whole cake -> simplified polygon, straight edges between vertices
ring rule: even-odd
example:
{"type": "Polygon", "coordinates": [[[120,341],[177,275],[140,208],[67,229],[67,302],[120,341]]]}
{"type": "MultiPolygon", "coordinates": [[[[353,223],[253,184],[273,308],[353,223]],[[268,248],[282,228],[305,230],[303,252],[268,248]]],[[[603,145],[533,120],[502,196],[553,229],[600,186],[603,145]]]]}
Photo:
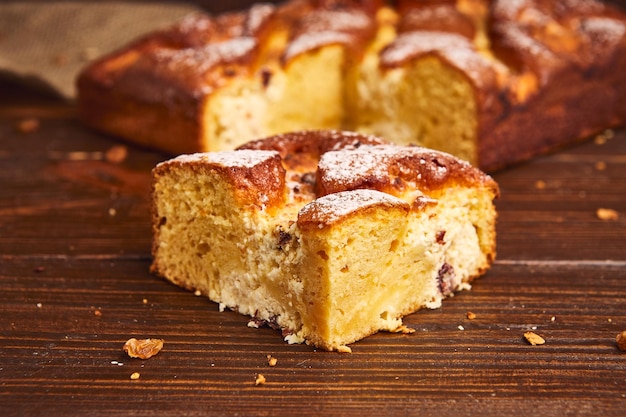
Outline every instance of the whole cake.
{"type": "Polygon", "coordinates": [[[338,128],[389,137],[399,144],[412,143],[452,153],[485,170],[494,170],[626,122],[626,15],[620,10],[596,0],[427,0],[289,0],[279,5],[257,4],[244,11],[216,16],[190,15],[175,26],[148,35],[118,51],[96,61],[83,71],[77,80],[79,109],[84,122],[98,129],[174,154],[207,151],[231,150],[250,140],[292,130],[338,128]]]}
{"type": "Polygon", "coordinates": [[[444,298],[469,287],[471,281],[488,270],[495,256],[495,231],[496,213],[493,201],[500,191],[492,178],[468,163],[445,153],[420,147],[391,144],[377,137],[338,131],[304,131],[275,136],[249,143],[237,150],[182,155],[161,163],[153,171],[153,258],[152,271],[185,288],[201,292],[222,306],[252,317],[252,325],[264,323],[282,330],[286,341],[309,343],[328,350],[347,350],[346,345],[381,330],[403,331],[402,317],[423,308],[438,308],[444,298]]]}

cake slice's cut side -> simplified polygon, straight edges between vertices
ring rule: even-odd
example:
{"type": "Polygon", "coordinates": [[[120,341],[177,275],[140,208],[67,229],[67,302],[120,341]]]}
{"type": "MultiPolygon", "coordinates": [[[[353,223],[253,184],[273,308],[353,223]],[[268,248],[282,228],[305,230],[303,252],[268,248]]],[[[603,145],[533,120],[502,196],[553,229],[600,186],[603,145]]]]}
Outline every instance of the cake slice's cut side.
{"type": "Polygon", "coordinates": [[[477,88],[468,77],[464,70],[458,68],[438,52],[427,48],[434,39],[439,41],[434,46],[456,48],[451,54],[472,54],[469,42],[461,36],[434,32],[416,32],[402,35],[379,54],[368,56],[361,66],[356,81],[356,108],[351,110],[350,127],[365,133],[394,138],[394,142],[403,145],[414,144],[450,153],[474,164],[478,162],[477,148],[478,136],[478,105],[477,88]]]}
{"type": "Polygon", "coordinates": [[[496,257],[496,211],[493,201],[497,196],[495,190],[488,185],[483,187],[473,187],[453,186],[433,194],[438,202],[437,208],[429,208],[434,212],[430,214],[432,226],[431,232],[428,236],[430,240],[434,239],[441,248],[441,258],[438,265],[438,274],[441,296],[434,300],[435,306],[441,303],[441,299],[456,291],[486,272],[496,257]]]}
{"type": "MultiPolygon", "coordinates": [[[[304,293],[307,309],[303,315],[305,338],[331,351],[381,330],[394,331],[402,327],[402,317],[424,308],[440,308],[443,299],[458,291],[469,288],[469,283],[487,270],[495,256],[495,211],[492,207],[493,193],[488,189],[454,188],[435,199],[420,197],[419,202],[411,204],[398,198],[394,199],[395,209],[381,206],[355,211],[335,224],[304,222],[301,215],[298,223],[302,230],[303,260],[303,275],[305,279],[304,293]]],[[[367,192],[392,196],[371,190],[335,193],[319,199],[311,205],[321,204],[328,199],[334,202],[342,196],[367,192]]]]}
{"type": "MultiPolygon", "coordinates": [[[[344,94],[345,107],[343,120],[341,124],[342,128],[349,131],[360,131],[366,133],[370,133],[378,130],[369,127],[372,118],[376,116],[380,123],[393,114],[395,108],[379,103],[382,97],[388,95],[394,95],[395,87],[392,82],[384,85],[378,70],[380,61],[379,55],[382,49],[396,38],[398,19],[397,13],[389,7],[383,7],[376,13],[377,30],[375,36],[364,50],[359,61],[347,66],[345,71],[344,94]]],[[[380,131],[389,131],[389,129],[380,131]]]]}
{"type": "Polygon", "coordinates": [[[245,79],[235,80],[204,99],[201,114],[203,151],[223,151],[233,149],[242,143],[243,138],[261,137],[266,135],[268,131],[267,123],[268,103],[268,88],[265,84],[264,75],[258,73],[251,79],[245,79]]]}
{"type": "Polygon", "coordinates": [[[404,121],[410,131],[414,132],[404,143],[415,143],[425,147],[450,153],[473,164],[477,164],[477,107],[475,89],[464,74],[436,56],[426,56],[414,62],[407,68],[403,87],[399,92],[398,102],[402,104],[398,111],[398,118],[404,121]]]}
{"type": "Polygon", "coordinates": [[[345,55],[345,46],[338,44],[334,44],[321,47],[295,56],[285,63],[278,57],[265,61],[251,76],[233,79],[223,87],[206,96],[202,105],[203,141],[205,150],[217,151],[232,150],[250,140],[296,130],[317,128],[326,129],[340,126],[343,115],[343,79],[345,55]]]}
{"type": "MultiPolygon", "coordinates": [[[[400,318],[386,312],[391,308],[395,308],[397,299],[389,297],[394,295],[393,287],[397,285],[400,273],[409,274],[414,271],[406,270],[402,271],[397,252],[405,238],[409,206],[402,200],[381,192],[369,190],[356,190],[325,196],[304,207],[298,217],[303,254],[300,272],[304,283],[303,337],[316,345],[329,350],[334,350],[381,330],[394,330],[401,325],[400,318]]],[[[421,292],[421,288],[415,287],[404,295],[414,292],[421,292]]]]}
{"type": "Polygon", "coordinates": [[[276,101],[273,107],[269,124],[272,134],[309,129],[327,129],[336,128],[340,126],[344,111],[343,100],[343,80],[344,68],[347,57],[345,47],[339,44],[335,44],[319,48],[293,58],[285,64],[286,82],[283,95],[280,101],[276,101]]]}
{"type": "Polygon", "coordinates": [[[238,151],[235,159],[230,158],[234,152],[184,156],[158,165],[154,172],[153,199],[153,213],[154,237],[152,270],[171,281],[191,290],[198,290],[213,300],[243,313],[254,316],[257,309],[273,310],[266,318],[282,313],[283,295],[276,292],[275,287],[264,282],[273,276],[273,270],[279,270],[283,261],[277,248],[279,239],[275,225],[281,222],[281,213],[276,209],[285,202],[284,171],[275,152],[263,151],[242,152],[252,155],[245,165],[240,165],[242,151],[238,151]]]}

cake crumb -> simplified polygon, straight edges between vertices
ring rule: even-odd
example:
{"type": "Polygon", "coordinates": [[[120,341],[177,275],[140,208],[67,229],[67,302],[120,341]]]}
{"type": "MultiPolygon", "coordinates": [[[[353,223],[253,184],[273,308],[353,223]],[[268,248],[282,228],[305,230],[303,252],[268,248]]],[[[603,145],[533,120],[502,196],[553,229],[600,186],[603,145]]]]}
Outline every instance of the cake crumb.
{"type": "Polygon", "coordinates": [[[272,367],[276,366],[278,361],[277,358],[276,358],[271,355],[267,355],[268,363],[270,367],[272,367]]]}
{"type": "Polygon", "coordinates": [[[101,317],[102,315],[102,314],[101,310],[98,309],[94,311],[94,315],[97,317],[101,317]]]}
{"type": "Polygon", "coordinates": [[[98,160],[102,160],[102,153],[98,151],[93,152],[79,151],[72,151],[65,154],[65,159],[72,161],[79,161],[98,160]]]}
{"type": "Polygon", "coordinates": [[[545,339],[533,332],[524,332],[524,337],[532,346],[541,345],[545,344],[545,339]]]}
{"type": "Polygon", "coordinates": [[[542,180],[537,180],[534,185],[536,189],[541,190],[545,189],[546,187],[546,182],[542,180]]]}
{"type": "Polygon", "coordinates": [[[619,215],[617,211],[612,209],[604,208],[598,208],[596,212],[596,216],[601,220],[608,221],[613,221],[618,219],[619,215]]]}
{"type": "Polygon", "coordinates": [[[396,333],[409,334],[415,333],[415,329],[409,327],[403,324],[404,325],[399,326],[395,329],[390,332],[396,333]]]}
{"type": "Polygon", "coordinates": [[[616,340],[617,345],[620,351],[625,351],[626,353],[626,330],[624,331],[623,331],[617,335],[616,340]]]}
{"type": "Polygon", "coordinates": [[[606,170],[607,165],[606,164],[604,161],[597,161],[594,166],[597,171],[602,171],[606,170]]]}
{"type": "MultiPolygon", "coordinates": [[[[201,296],[202,294],[200,290],[198,289],[194,291],[194,295],[197,296],[201,296]]],[[[220,311],[224,311],[221,308],[221,303],[220,306],[220,311]]]]}
{"type": "Polygon", "coordinates": [[[30,118],[26,118],[21,120],[17,123],[16,128],[20,133],[27,134],[35,132],[39,129],[40,125],[39,119],[32,117],[30,118]]]}
{"type": "Polygon", "coordinates": [[[42,303],[37,303],[36,306],[38,308],[42,308],[42,303]]]}
{"type": "Polygon", "coordinates": [[[468,320],[472,320],[476,319],[477,315],[474,313],[470,311],[468,311],[466,316],[468,320]]]}
{"type": "Polygon", "coordinates": [[[337,348],[337,352],[342,353],[352,353],[352,349],[348,346],[344,345],[342,345],[337,348]]]}
{"type": "Polygon", "coordinates": [[[610,129],[608,129],[598,134],[594,137],[594,143],[597,145],[602,145],[606,143],[606,142],[614,137],[614,131],[610,129]]]}
{"type": "Polygon", "coordinates": [[[266,383],[266,378],[261,374],[257,374],[255,381],[255,384],[256,386],[263,385],[266,383]]]}
{"type": "Polygon", "coordinates": [[[130,379],[133,380],[138,380],[140,377],[140,373],[138,372],[134,372],[130,375],[130,379]]]}
{"type": "Polygon", "coordinates": [[[143,298],[142,301],[143,304],[147,304],[148,302],[149,301],[145,298],[143,298]]]}
{"type": "Polygon", "coordinates": [[[114,145],[105,152],[104,156],[106,161],[110,163],[117,164],[121,163],[126,159],[128,152],[127,147],[122,145],[114,145]]]}
{"type": "Polygon", "coordinates": [[[463,331],[465,330],[464,326],[460,325],[457,326],[458,330],[463,331]]]}
{"type": "Polygon", "coordinates": [[[162,348],[164,343],[163,339],[151,339],[151,338],[139,340],[132,338],[127,340],[122,349],[132,358],[148,359],[160,352],[162,348]]]}

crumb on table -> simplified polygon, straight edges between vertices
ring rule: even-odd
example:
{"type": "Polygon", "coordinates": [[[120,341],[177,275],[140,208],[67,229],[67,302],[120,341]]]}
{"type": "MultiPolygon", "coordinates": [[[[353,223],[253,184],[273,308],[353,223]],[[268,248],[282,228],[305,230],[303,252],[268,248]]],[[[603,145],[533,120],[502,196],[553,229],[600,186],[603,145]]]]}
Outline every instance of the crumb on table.
{"type": "Polygon", "coordinates": [[[261,374],[257,374],[255,381],[255,384],[256,386],[263,385],[266,383],[266,378],[261,374]]]}
{"type": "Polygon", "coordinates": [[[160,352],[162,348],[164,343],[163,339],[155,339],[151,338],[139,340],[135,338],[130,338],[132,339],[127,340],[122,349],[132,358],[148,359],[160,352]]]}
{"type": "Polygon", "coordinates": [[[617,335],[616,340],[617,345],[620,351],[626,351],[626,330],[624,331],[623,331],[617,335]]]}
{"type": "Polygon", "coordinates": [[[268,363],[270,367],[272,367],[276,366],[278,361],[277,358],[276,358],[271,355],[267,355],[268,363]]]}
{"type": "Polygon", "coordinates": [[[529,331],[524,333],[524,337],[532,346],[541,345],[545,344],[545,339],[536,333],[534,332],[529,331]]]}
{"type": "Polygon", "coordinates": [[[611,221],[617,220],[619,217],[619,215],[617,211],[613,209],[605,208],[598,208],[596,211],[596,215],[600,220],[611,221]]]}

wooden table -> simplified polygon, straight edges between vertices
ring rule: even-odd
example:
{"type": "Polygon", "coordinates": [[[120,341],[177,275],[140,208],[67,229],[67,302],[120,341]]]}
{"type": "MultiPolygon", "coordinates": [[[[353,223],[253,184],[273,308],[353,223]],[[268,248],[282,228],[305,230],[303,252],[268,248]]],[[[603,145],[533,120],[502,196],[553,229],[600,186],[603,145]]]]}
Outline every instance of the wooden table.
{"type": "Polygon", "coordinates": [[[0,416],[106,415],[135,416],[238,416],[293,415],[357,416],[368,415],[418,416],[505,415],[509,413],[548,416],[581,415],[623,415],[626,404],[626,353],[618,350],[615,336],[626,328],[626,130],[617,130],[612,138],[598,138],[494,175],[501,187],[498,230],[498,258],[491,270],[468,291],[446,301],[441,309],[417,312],[404,321],[418,331],[410,335],[380,333],[353,345],[353,354],[328,353],[305,345],[287,345],[276,330],[247,328],[247,318],[231,311],[219,312],[217,305],[149,274],[151,234],[149,208],[150,170],[164,155],[127,144],[128,156],[120,162],[106,160],[105,152],[121,142],[85,128],[78,121],[71,103],[26,96],[14,89],[12,98],[0,106],[0,416]],[[121,349],[129,337],[165,339],[163,352],[148,360],[130,359],[121,349]],[[545,338],[545,345],[531,346],[522,336],[531,329],[545,338]],[[595,215],[598,208],[616,209],[619,219],[602,221],[595,215]],[[266,384],[255,386],[257,373],[266,376],[266,384]],[[268,354],[278,359],[275,367],[268,366],[268,354]],[[472,321],[466,317],[469,310],[477,315],[472,321]],[[137,371],[140,379],[129,378],[137,371]]]}

